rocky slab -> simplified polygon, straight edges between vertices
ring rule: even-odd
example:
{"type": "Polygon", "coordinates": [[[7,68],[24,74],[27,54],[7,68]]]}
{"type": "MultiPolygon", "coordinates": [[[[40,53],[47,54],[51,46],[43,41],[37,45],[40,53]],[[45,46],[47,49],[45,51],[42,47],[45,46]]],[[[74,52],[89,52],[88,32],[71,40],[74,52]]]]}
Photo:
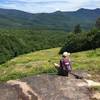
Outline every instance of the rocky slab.
{"type": "Polygon", "coordinates": [[[0,84],[0,100],[91,100],[90,97],[90,92],[87,85],[86,85],[87,83],[80,79],[76,79],[73,77],[69,77],[54,75],[35,75],[37,76],[33,76],[21,79],[22,80],[11,80],[6,83],[2,84],[0,84]],[[79,85],[82,84],[84,85],[79,85]]]}

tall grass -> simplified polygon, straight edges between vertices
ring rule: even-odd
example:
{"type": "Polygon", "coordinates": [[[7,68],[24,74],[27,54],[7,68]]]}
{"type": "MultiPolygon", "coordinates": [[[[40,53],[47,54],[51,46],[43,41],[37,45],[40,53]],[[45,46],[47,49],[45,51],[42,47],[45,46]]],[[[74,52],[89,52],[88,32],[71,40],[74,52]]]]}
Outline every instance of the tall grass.
{"type": "MultiPolygon", "coordinates": [[[[0,81],[5,81],[9,80],[16,79],[29,76],[34,75],[46,73],[49,74],[56,74],[57,72],[57,71],[54,66],[53,64],[54,62],[59,63],[59,59],[61,58],[61,55],[58,54],[60,49],[61,48],[52,48],[54,49],[43,50],[36,52],[32,52],[28,54],[24,55],[22,55],[7,62],[1,65],[0,66],[0,81]]],[[[100,74],[100,49],[96,49],[95,51],[93,50],[83,52],[79,52],[71,54],[71,57],[73,70],[82,70],[87,71],[93,74],[100,74]]]]}

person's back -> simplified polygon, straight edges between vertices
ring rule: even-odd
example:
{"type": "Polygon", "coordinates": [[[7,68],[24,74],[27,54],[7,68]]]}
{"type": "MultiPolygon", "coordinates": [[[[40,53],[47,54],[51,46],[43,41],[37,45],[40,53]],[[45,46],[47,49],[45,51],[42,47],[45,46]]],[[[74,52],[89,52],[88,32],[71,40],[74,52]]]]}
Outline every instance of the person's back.
{"type": "Polygon", "coordinates": [[[71,64],[69,59],[67,58],[62,58],[60,61],[60,67],[64,70],[70,71],[71,69],[71,64]]]}
{"type": "Polygon", "coordinates": [[[70,61],[69,57],[70,53],[66,52],[64,52],[62,56],[63,57],[60,61],[60,63],[58,67],[57,66],[58,72],[58,74],[66,76],[68,76],[68,73],[71,72],[71,68],[72,70],[70,61]]]}

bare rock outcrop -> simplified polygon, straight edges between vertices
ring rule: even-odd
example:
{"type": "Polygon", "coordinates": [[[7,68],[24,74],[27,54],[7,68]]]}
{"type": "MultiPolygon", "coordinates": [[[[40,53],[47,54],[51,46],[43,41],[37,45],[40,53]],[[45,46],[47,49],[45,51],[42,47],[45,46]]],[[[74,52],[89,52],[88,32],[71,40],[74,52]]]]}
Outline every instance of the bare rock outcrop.
{"type": "Polygon", "coordinates": [[[2,84],[0,84],[0,100],[91,100],[90,97],[90,90],[89,92],[88,86],[86,82],[83,81],[85,80],[76,79],[73,77],[69,77],[54,75],[35,75],[37,76],[33,76],[21,79],[22,80],[11,80],[6,83],[2,84]],[[79,85],[82,84],[84,85],[79,85]]]}

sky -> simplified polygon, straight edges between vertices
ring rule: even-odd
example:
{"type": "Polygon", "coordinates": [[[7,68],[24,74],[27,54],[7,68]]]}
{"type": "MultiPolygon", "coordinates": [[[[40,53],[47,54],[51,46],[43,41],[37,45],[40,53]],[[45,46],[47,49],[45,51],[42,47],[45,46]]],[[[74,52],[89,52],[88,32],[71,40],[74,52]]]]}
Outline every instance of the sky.
{"type": "Polygon", "coordinates": [[[81,8],[85,8],[90,9],[100,8],[100,0],[0,0],[0,8],[13,9],[21,10],[24,11],[32,13],[37,13],[46,12],[50,13],[48,12],[54,12],[59,10],[60,11],[73,11],[77,10],[81,8]]]}

